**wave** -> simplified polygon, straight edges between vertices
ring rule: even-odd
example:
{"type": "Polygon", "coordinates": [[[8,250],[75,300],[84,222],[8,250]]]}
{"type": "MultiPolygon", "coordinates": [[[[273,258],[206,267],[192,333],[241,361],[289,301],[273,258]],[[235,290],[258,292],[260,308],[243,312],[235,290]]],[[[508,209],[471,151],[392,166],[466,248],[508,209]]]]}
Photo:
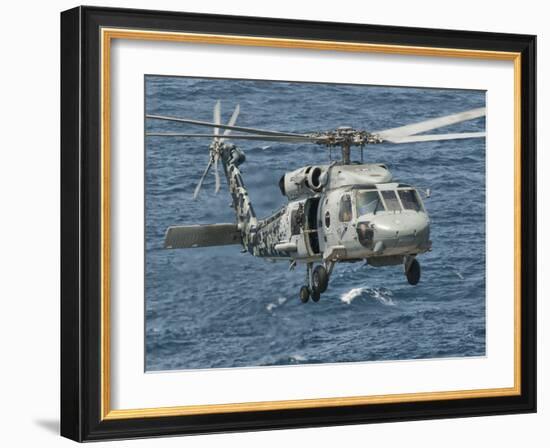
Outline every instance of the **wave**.
{"type": "Polygon", "coordinates": [[[366,288],[364,287],[360,287],[358,288],[354,288],[347,292],[341,295],[340,300],[345,303],[349,305],[356,297],[359,297],[366,288]]]}
{"type": "Polygon", "coordinates": [[[267,305],[266,306],[266,310],[269,312],[271,312],[276,308],[284,304],[287,300],[287,298],[283,297],[279,297],[276,302],[272,302],[267,305]]]}
{"type": "Polygon", "coordinates": [[[352,303],[357,297],[361,297],[365,292],[369,297],[374,299],[381,304],[387,306],[395,306],[392,296],[393,296],[393,292],[386,288],[373,288],[365,286],[361,287],[353,288],[340,296],[340,300],[348,305],[352,303]]]}

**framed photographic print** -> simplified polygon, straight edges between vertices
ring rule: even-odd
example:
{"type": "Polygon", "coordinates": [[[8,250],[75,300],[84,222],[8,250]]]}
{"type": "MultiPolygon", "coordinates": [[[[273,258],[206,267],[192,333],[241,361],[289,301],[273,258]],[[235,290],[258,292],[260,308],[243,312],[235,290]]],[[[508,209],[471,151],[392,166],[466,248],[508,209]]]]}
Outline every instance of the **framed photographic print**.
{"type": "Polygon", "coordinates": [[[536,315],[535,36],[86,7],[78,7],[61,14],[62,322],[61,434],[76,441],[536,412],[536,315]]]}

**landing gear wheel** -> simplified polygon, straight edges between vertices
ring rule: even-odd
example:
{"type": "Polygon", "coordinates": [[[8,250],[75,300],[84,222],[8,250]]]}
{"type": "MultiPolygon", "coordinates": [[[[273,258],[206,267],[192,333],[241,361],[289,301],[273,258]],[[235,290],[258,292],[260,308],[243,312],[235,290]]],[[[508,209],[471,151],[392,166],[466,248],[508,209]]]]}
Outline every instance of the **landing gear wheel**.
{"type": "Polygon", "coordinates": [[[321,294],[319,290],[318,290],[315,286],[311,292],[311,297],[314,302],[318,302],[320,300],[320,296],[321,294]]]}
{"type": "Polygon", "coordinates": [[[307,303],[308,301],[310,296],[310,292],[308,287],[306,286],[302,286],[300,290],[300,299],[302,303],[307,303]]]}
{"type": "Polygon", "coordinates": [[[317,289],[320,294],[326,291],[328,284],[328,274],[324,266],[319,265],[314,269],[312,277],[313,289],[317,289]]]}
{"type": "Polygon", "coordinates": [[[415,259],[414,259],[406,273],[407,280],[410,285],[417,285],[420,279],[421,275],[421,270],[419,262],[415,259]]]}

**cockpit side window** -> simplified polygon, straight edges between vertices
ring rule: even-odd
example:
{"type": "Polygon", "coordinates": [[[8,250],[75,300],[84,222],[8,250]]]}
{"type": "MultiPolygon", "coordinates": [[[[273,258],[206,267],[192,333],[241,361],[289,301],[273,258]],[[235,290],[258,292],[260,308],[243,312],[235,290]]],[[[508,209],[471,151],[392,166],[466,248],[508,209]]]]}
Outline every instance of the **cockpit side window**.
{"type": "Polygon", "coordinates": [[[418,200],[417,193],[413,190],[399,190],[398,193],[402,203],[405,210],[421,211],[421,206],[418,200]]]}
{"type": "Polygon", "coordinates": [[[391,190],[385,190],[381,192],[384,200],[389,211],[400,211],[401,209],[398,198],[397,197],[395,191],[391,190]]]}
{"type": "Polygon", "coordinates": [[[378,211],[384,211],[384,207],[379,195],[378,191],[374,190],[368,190],[366,191],[359,191],[357,194],[356,204],[358,216],[369,214],[374,214],[378,211]]]}
{"type": "Polygon", "coordinates": [[[340,200],[339,215],[339,220],[342,222],[347,222],[351,220],[352,218],[352,210],[351,199],[349,195],[350,194],[347,194],[342,196],[340,200]]]}

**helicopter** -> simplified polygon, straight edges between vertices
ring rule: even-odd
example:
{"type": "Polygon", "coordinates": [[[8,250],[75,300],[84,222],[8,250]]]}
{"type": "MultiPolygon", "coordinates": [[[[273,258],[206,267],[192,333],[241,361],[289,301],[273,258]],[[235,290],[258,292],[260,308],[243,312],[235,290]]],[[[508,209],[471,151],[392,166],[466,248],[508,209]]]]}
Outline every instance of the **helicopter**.
{"type": "MultiPolygon", "coordinates": [[[[395,180],[387,165],[382,163],[363,163],[363,146],[384,143],[396,144],[486,137],[484,132],[472,132],[437,134],[423,134],[432,130],[485,116],[486,108],[478,108],[402,126],[373,132],[344,127],[324,132],[299,133],[235,126],[241,107],[236,106],[227,124],[221,123],[221,101],[214,104],[213,122],[159,115],[145,115],[148,120],[158,120],[211,128],[213,133],[147,132],[147,136],[179,138],[211,138],[208,163],[194,191],[193,198],[197,198],[206,177],[213,166],[216,193],[220,190],[221,182],[218,168],[221,163],[227,182],[236,219],[234,223],[176,226],[169,227],[165,233],[164,247],[170,249],[233,245],[242,245],[242,252],[269,260],[289,262],[291,271],[299,264],[305,265],[305,280],[299,291],[300,302],[318,301],[328,287],[330,278],[337,263],[348,262],[363,262],[374,267],[401,265],[409,285],[418,285],[422,271],[417,256],[431,250],[430,219],[418,188],[395,180]],[[280,191],[288,202],[266,218],[257,218],[240,169],[246,159],[245,152],[229,141],[250,140],[299,144],[311,143],[330,148],[340,147],[341,159],[324,164],[306,166],[283,174],[279,182],[280,191]],[[357,148],[361,151],[361,161],[351,161],[351,150],[357,148]]],[[[430,197],[430,190],[424,190],[424,198],[430,197]]]]}

